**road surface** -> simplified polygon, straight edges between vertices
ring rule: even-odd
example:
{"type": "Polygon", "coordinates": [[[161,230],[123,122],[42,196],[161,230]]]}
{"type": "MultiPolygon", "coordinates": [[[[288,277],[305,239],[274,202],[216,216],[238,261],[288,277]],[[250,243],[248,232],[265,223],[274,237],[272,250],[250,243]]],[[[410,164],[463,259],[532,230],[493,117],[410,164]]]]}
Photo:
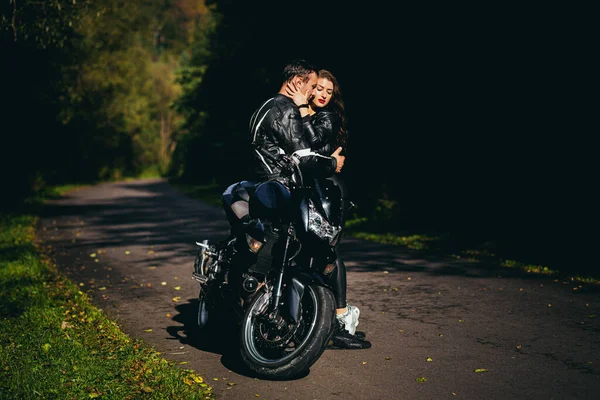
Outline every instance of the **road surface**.
{"type": "Polygon", "coordinates": [[[52,251],[60,269],[89,294],[95,304],[120,324],[131,337],[140,338],[185,369],[193,369],[211,385],[218,399],[595,399],[600,399],[600,291],[598,285],[584,285],[571,281],[566,282],[461,260],[433,258],[405,249],[346,237],[340,247],[348,269],[348,299],[362,310],[359,329],[366,332],[373,348],[365,350],[326,350],[307,375],[295,380],[281,381],[260,380],[249,377],[226,350],[235,343],[202,343],[189,336],[196,317],[198,283],[191,279],[197,241],[207,238],[220,239],[228,233],[228,227],[222,210],[180,194],[161,178],[99,185],[75,191],[61,199],[50,201],[40,224],[41,237],[52,251]]]}

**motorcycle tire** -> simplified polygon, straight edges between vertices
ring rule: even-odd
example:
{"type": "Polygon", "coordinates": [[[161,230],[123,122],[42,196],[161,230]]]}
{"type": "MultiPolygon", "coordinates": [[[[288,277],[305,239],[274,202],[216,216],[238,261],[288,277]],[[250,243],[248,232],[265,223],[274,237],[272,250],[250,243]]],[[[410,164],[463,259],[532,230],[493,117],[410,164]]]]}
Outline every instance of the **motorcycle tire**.
{"type": "Polygon", "coordinates": [[[266,292],[262,292],[255,297],[246,312],[242,322],[240,335],[241,345],[241,357],[248,368],[259,377],[264,379],[279,380],[292,379],[307,373],[309,369],[322,355],[334,331],[335,305],[334,294],[327,288],[313,283],[306,286],[302,300],[301,319],[287,334],[289,338],[286,346],[293,347],[278,346],[278,341],[285,344],[287,339],[272,335],[273,331],[282,332],[270,328],[268,323],[257,312],[265,302],[265,296],[270,295],[266,292]],[[292,343],[296,339],[301,343],[292,343]]]}
{"type": "Polygon", "coordinates": [[[200,333],[208,329],[210,318],[210,316],[208,304],[208,300],[206,294],[204,290],[200,290],[198,301],[198,306],[197,323],[200,333]]]}

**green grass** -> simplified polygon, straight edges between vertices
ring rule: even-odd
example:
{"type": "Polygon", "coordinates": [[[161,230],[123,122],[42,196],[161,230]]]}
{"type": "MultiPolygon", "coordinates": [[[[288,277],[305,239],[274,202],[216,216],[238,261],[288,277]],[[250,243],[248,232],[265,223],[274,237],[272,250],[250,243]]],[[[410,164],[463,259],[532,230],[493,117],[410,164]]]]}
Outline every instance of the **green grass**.
{"type": "MultiPolygon", "coordinates": [[[[183,369],[161,357],[160,353],[123,333],[118,325],[91,304],[90,299],[65,277],[58,273],[36,244],[35,229],[36,215],[23,213],[9,214],[0,214],[0,399],[88,399],[93,398],[116,399],[214,399],[211,387],[192,371],[183,369]]],[[[56,194],[73,188],[56,188],[56,194]]]]}
{"type": "MultiPolygon", "coordinates": [[[[581,276],[579,275],[567,276],[560,271],[551,269],[546,266],[531,264],[503,258],[490,249],[491,245],[488,241],[475,245],[451,234],[432,234],[412,232],[406,232],[401,234],[389,232],[381,232],[381,221],[386,221],[387,226],[391,226],[390,219],[390,204],[382,208],[379,216],[372,219],[356,215],[346,223],[345,235],[385,244],[395,245],[427,253],[478,262],[485,262],[489,265],[494,265],[507,268],[515,268],[529,273],[550,276],[585,283],[600,284],[600,277],[581,276]]],[[[194,198],[215,206],[221,206],[220,197],[222,188],[216,184],[204,185],[185,185],[169,182],[178,190],[194,198]]]]}

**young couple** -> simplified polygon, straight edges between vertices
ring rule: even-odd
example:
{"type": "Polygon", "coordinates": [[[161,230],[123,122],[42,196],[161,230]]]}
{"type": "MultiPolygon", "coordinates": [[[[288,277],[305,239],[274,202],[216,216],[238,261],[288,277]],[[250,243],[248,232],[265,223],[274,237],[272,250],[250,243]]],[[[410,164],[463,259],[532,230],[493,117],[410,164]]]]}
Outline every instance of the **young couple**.
{"type": "MultiPolygon", "coordinates": [[[[347,140],[345,111],[340,89],[336,79],[328,70],[318,70],[311,64],[304,60],[295,60],[284,67],[282,83],[279,92],[260,106],[253,114],[250,120],[250,138],[254,147],[255,170],[257,181],[279,180],[286,187],[288,178],[275,160],[282,154],[295,157],[302,171],[317,179],[331,179],[342,190],[342,205],[347,201],[345,186],[339,176],[345,161],[345,156],[341,155],[347,140]]],[[[332,338],[333,347],[352,349],[371,348],[371,343],[365,339],[365,333],[356,330],[360,313],[358,307],[346,303],[346,268],[338,253],[334,271],[330,275],[329,283],[333,290],[336,301],[336,330],[332,338]]],[[[242,184],[233,184],[225,191],[224,196],[243,198],[248,197],[242,184]]],[[[240,219],[247,214],[247,201],[233,202],[232,211],[240,219]]]]}

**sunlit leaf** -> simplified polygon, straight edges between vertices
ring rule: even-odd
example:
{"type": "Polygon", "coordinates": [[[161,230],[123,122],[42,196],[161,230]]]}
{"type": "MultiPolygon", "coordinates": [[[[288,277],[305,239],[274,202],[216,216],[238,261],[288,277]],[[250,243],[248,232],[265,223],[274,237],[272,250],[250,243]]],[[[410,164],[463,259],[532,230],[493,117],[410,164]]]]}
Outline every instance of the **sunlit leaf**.
{"type": "Polygon", "coordinates": [[[484,368],[478,368],[474,370],[474,372],[479,373],[488,372],[488,370],[484,368]]]}
{"type": "Polygon", "coordinates": [[[426,361],[428,362],[432,362],[434,360],[430,357],[427,357],[426,361]]]}
{"type": "Polygon", "coordinates": [[[427,382],[427,378],[423,377],[419,377],[415,379],[417,382],[422,383],[427,382]]]}
{"type": "Polygon", "coordinates": [[[130,254],[130,250],[129,252],[128,250],[124,252],[126,255],[130,254]]]}
{"type": "Polygon", "coordinates": [[[145,330],[143,331],[145,332],[152,332],[152,329],[147,329],[145,330]]]}

